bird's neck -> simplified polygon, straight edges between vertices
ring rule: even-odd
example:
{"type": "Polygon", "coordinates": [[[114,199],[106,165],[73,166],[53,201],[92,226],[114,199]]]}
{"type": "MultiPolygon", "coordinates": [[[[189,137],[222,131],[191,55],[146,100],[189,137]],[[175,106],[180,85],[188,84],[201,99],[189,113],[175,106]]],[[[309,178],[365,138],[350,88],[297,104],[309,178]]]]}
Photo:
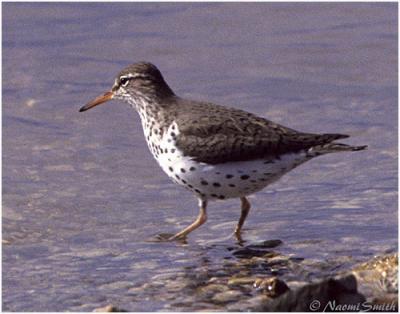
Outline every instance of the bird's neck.
{"type": "Polygon", "coordinates": [[[147,136],[153,137],[155,134],[155,137],[161,139],[163,134],[171,123],[174,117],[170,115],[170,110],[169,100],[165,98],[162,100],[151,98],[142,97],[138,98],[132,98],[128,101],[131,106],[137,111],[141,119],[142,126],[147,140],[148,140],[147,136]]]}

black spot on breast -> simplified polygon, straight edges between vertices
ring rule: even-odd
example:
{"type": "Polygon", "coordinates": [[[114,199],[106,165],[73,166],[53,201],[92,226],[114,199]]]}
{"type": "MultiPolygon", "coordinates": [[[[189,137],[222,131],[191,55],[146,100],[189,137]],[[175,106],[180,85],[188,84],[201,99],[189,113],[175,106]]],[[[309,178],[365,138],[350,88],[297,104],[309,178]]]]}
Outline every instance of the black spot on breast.
{"type": "Polygon", "coordinates": [[[218,198],[222,200],[226,198],[225,197],[224,195],[219,195],[218,198]]]}
{"type": "Polygon", "coordinates": [[[211,194],[212,197],[218,198],[218,195],[214,194],[211,194]]]}
{"type": "Polygon", "coordinates": [[[195,192],[199,193],[200,194],[201,194],[200,190],[196,189],[195,188],[195,192]]]}
{"type": "Polygon", "coordinates": [[[173,139],[176,135],[174,132],[171,132],[170,134],[173,139]]]}
{"type": "Polygon", "coordinates": [[[171,167],[169,167],[169,169],[172,173],[173,172],[173,168],[171,167]]]}
{"type": "Polygon", "coordinates": [[[168,153],[168,149],[166,147],[164,151],[166,152],[164,153],[168,153]]]}
{"type": "Polygon", "coordinates": [[[225,178],[230,179],[234,177],[234,176],[230,174],[229,174],[225,176],[227,177],[225,178]]]}
{"type": "Polygon", "coordinates": [[[182,183],[186,184],[187,182],[183,179],[181,179],[182,183]]]}
{"type": "Polygon", "coordinates": [[[179,175],[176,174],[175,177],[179,180],[180,179],[179,175]]]}
{"type": "Polygon", "coordinates": [[[242,180],[246,180],[250,178],[248,175],[243,175],[240,177],[242,180]]]}
{"type": "Polygon", "coordinates": [[[164,152],[164,151],[161,147],[160,149],[160,153],[163,154],[164,152]]]}
{"type": "Polygon", "coordinates": [[[185,173],[187,171],[183,168],[182,168],[179,170],[183,173],[185,173]]]}
{"type": "Polygon", "coordinates": [[[171,129],[174,130],[175,130],[175,125],[172,125],[171,129]]]}
{"type": "Polygon", "coordinates": [[[193,186],[189,184],[188,186],[189,188],[193,188],[193,186]]]}
{"type": "Polygon", "coordinates": [[[229,184],[229,187],[237,187],[233,184],[229,184]]]}
{"type": "Polygon", "coordinates": [[[202,180],[201,183],[203,185],[208,185],[208,182],[204,180],[202,180]]]}
{"type": "Polygon", "coordinates": [[[190,171],[195,171],[196,169],[196,168],[192,166],[192,167],[189,168],[190,171]]]}
{"type": "Polygon", "coordinates": [[[171,153],[175,153],[175,149],[171,149],[171,153]]]}
{"type": "Polygon", "coordinates": [[[212,184],[214,185],[212,186],[216,187],[220,187],[221,186],[220,183],[216,182],[212,184]]]}

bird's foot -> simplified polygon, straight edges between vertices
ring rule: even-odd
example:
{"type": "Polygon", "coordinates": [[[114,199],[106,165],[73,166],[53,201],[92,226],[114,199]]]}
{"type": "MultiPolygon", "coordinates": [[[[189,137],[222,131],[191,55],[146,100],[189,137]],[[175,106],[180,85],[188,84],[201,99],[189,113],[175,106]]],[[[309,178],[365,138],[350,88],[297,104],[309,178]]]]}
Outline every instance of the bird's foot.
{"type": "Polygon", "coordinates": [[[187,243],[186,241],[186,237],[180,237],[170,233],[161,233],[156,235],[147,241],[152,242],[171,242],[176,241],[182,243],[187,243]]]}
{"type": "Polygon", "coordinates": [[[243,245],[246,241],[242,238],[242,234],[240,229],[235,229],[234,233],[231,235],[234,236],[236,238],[237,242],[239,245],[243,245]]]}
{"type": "Polygon", "coordinates": [[[178,241],[178,242],[186,244],[187,242],[187,237],[184,235],[174,234],[176,235],[172,235],[166,240],[169,241],[178,241]]]}

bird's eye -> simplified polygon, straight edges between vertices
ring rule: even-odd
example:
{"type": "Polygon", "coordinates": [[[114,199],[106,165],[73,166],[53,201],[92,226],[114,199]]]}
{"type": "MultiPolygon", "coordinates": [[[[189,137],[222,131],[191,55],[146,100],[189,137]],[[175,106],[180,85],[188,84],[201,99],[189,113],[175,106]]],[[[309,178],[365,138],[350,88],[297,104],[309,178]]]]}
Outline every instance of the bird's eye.
{"type": "Polygon", "coordinates": [[[128,84],[130,79],[126,77],[121,77],[120,80],[120,85],[124,86],[128,86],[126,85],[128,84]]]}

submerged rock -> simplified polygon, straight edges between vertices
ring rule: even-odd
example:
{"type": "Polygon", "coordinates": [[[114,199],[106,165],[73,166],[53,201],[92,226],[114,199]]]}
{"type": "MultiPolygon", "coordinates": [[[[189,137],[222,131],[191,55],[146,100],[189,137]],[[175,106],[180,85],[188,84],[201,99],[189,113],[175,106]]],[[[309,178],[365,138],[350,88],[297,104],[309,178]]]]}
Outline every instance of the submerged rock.
{"type": "Polygon", "coordinates": [[[379,292],[396,293],[398,292],[398,254],[393,254],[391,255],[375,256],[373,259],[367,262],[360,264],[353,268],[353,273],[356,277],[359,283],[363,285],[371,285],[371,287],[378,288],[379,292]]]}
{"type": "Polygon", "coordinates": [[[273,239],[271,240],[267,240],[260,242],[248,245],[247,248],[256,249],[269,249],[274,248],[282,244],[283,243],[281,240],[277,239],[273,239]]]}
{"type": "Polygon", "coordinates": [[[258,278],[252,277],[233,277],[235,278],[230,278],[228,281],[228,285],[231,286],[236,286],[249,285],[253,285],[257,279],[258,278]]]}
{"type": "Polygon", "coordinates": [[[216,302],[217,303],[227,303],[236,301],[243,296],[243,293],[239,291],[233,290],[227,290],[229,291],[221,292],[216,294],[212,297],[212,301],[216,302]]]}
{"type": "Polygon", "coordinates": [[[197,292],[198,295],[204,297],[202,298],[211,297],[219,293],[227,291],[229,289],[226,285],[220,284],[212,283],[207,285],[199,287],[196,292],[197,292]]]}
{"type": "Polygon", "coordinates": [[[244,258],[261,257],[265,255],[268,251],[246,247],[244,248],[238,249],[233,252],[233,255],[238,258],[244,258]]]}
{"type": "Polygon", "coordinates": [[[372,307],[371,310],[382,311],[398,311],[398,253],[389,255],[376,256],[369,261],[355,266],[352,272],[357,279],[359,286],[359,291],[364,294],[369,302],[368,306],[372,307]]]}
{"type": "Polygon", "coordinates": [[[239,249],[235,249],[232,254],[236,257],[239,258],[265,257],[272,257],[276,255],[277,254],[273,252],[268,249],[274,248],[282,244],[283,243],[282,241],[278,239],[273,239],[275,240],[268,240],[248,245],[244,247],[239,249]]]}

